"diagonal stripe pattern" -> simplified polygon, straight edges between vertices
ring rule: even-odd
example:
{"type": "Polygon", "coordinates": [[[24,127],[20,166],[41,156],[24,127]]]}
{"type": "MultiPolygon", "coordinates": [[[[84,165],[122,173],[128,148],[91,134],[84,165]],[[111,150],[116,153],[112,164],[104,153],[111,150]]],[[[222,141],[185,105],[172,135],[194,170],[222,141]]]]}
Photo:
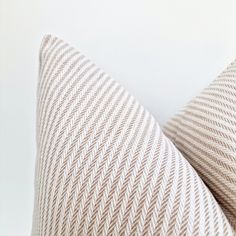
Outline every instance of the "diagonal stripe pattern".
{"type": "Polygon", "coordinates": [[[206,183],[221,206],[232,225],[236,230],[236,61],[234,61],[198,96],[191,101],[187,105],[183,110],[168,122],[164,129],[164,131],[170,138],[206,183]]]}
{"type": "Polygon", "coordinates": [[[38,148],[35,179],[35,200],[32,235],[139,235],[233,235],[232,229],[226,217],[208,189],[190,165],[164,135],[153,117],[121,86],[79,52],[58,38],[51,36],[46,36],[43,41],[40,53],[40,64],[38,90],[37,119],[37,144],[38,148]]]}

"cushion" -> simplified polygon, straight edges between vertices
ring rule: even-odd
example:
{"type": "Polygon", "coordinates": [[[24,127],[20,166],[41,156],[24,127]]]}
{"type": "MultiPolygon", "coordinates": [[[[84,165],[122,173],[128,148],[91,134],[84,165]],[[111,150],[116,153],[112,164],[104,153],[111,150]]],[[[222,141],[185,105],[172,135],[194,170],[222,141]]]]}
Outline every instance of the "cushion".
{"type": "Polygon", "coordinates": [[[203,90],[201,94],[188,103],[175,117],[170,120],[164,128],[165,133],[174,143],[200,175],[212,192],[235,229],[236,229],[236,60],[221,73],[219,77],[212,82],[207,88],[203,90]]]}
{"type": "Polygon", "coordinates": [[[58,38],[51,36],[46,36],[43,41],[40,52],[40,62],[38,92],[37,121],[37,158],[35,180],[35,202],[32,235],[181,235],[232,235],[233,231],[226,217],[211,193],[191,166],[163,133],[152,115],[141,106],[126,90],[82,54],[58,38]]]}

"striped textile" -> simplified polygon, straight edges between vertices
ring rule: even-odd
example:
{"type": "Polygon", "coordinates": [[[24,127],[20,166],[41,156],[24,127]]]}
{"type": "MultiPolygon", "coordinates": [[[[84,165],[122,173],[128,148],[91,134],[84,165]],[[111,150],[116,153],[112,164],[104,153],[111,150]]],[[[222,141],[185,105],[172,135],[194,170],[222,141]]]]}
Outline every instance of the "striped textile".
{"type": "Polygon", "coordinates": [[[190,165],[164,135],[155,120],[127,91],[80,53],[58,38],[51,36],[46,36],[42,42],[40,57],[40,76],[38,88],[37,139],[38,151],[35,180],[35,202],[32,235],[126,235],[233,235],[232,229],[223,212],[208,189],[190,165]]]}
{"type": "Polygon", "coordinates": [[[168,122],[164,129],[164,131],[176,145],[206,183],[221,206],[232,225],[236,230],[236,60],[230,66],[198,96],[191,101],[187,105],[183,110],[168,122]]]}

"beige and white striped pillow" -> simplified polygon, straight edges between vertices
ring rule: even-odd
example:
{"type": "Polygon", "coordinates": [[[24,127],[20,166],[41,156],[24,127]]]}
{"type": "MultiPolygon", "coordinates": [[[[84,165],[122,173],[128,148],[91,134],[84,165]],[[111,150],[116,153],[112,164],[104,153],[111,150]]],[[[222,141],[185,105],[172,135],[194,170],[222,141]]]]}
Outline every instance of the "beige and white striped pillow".
{"type": "Polygon", "coordinates": [[[35,202],[32,235],[156,235],[233,235],[233,231],[226,217],[210,192],[190,165],[164,135],[153,117],[121,86],[79,52],[58,38],[51,36],[46,36],[43,41],[40,54],[40,71],[38,88],[37,135],[38,154],[37,158],[35,182],[35,202]]]}
{"type": "Polygon", "coordinates": [[[164,129],[165,132],[196,170],[208,186],[218,201],[235,229],[236,229],[236,60],[230,66],[198,96],[191,101],[180,113],[168,122],[164,129]]]}

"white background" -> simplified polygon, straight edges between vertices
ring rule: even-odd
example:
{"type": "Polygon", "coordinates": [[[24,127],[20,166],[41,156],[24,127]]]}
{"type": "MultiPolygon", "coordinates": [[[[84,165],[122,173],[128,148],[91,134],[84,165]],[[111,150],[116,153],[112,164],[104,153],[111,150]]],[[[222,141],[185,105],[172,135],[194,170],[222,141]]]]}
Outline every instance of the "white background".
{"type": "Polygon", "coordinates": [[[0,236],[24,236],[30,234],[33,203],[33,179],[36,148],[35,144],[36,92],[38,61],[38,51],[41,39],[44,34],[50,33],[66,40],[85,54],[114,77],[144,104],[158,120],[162,124],[192,97],[213,80],[222,69],[236,57],[236,0],[230,0],[130,0],[83,0],[46,0],[0,0],[0,236]]]}

